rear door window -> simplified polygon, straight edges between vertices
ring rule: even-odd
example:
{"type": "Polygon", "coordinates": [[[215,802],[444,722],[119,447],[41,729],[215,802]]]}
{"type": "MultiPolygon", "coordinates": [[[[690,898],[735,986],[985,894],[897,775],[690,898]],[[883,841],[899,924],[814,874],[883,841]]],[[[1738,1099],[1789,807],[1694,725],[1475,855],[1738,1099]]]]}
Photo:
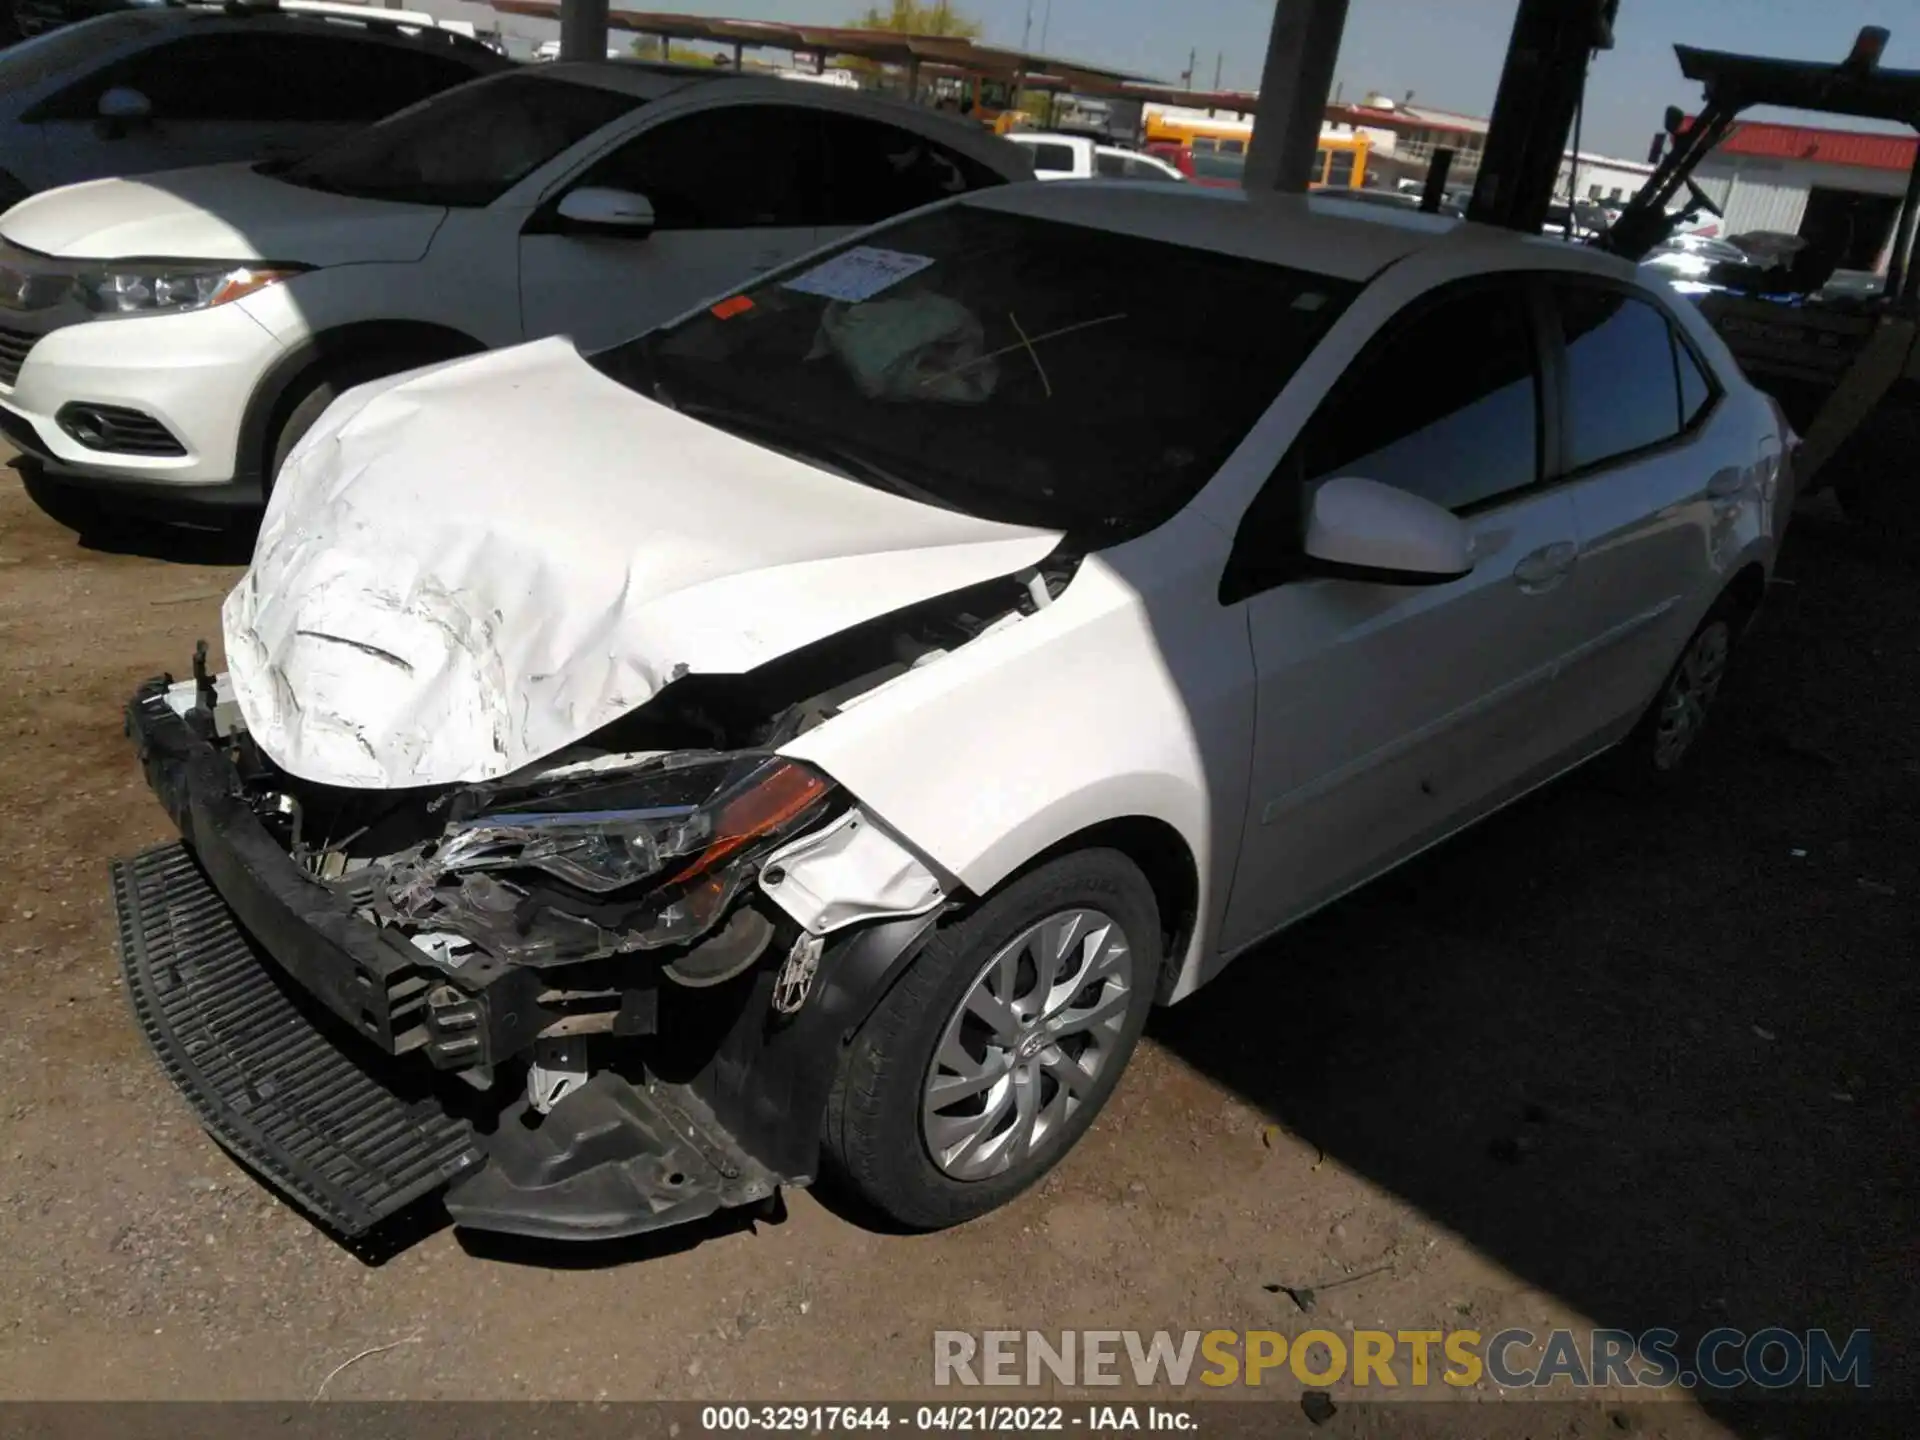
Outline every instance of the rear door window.
{"type": "Polygon", "coordinates": [[[1552,286],[1553,305],[1564,338],[1566,365],[1565,465],[1572,471],[1596,467],[1674,438],[1681,426],[1682,404],[1669,320],[1654,304],[1608,286],[1560,283],[1552,286]]]}
{"type": "Polygon", "coordinates": [[[989,167],[914,131],[865,117],[824,110],[812,112],[824,145],[825,184],[817,200],[817,224],[832,226],[866,225],[938,201],[1004,182],[1001,175],[989,167]]]}
{"type": "Polygon", "coordinates": [[[1676,361],[1679,371],[1682,429],[1690,428],[1713,402],[1713,388],[1693,350],[1675,334],[1674,339],[1676,361]]]}
{"type": "Polygon", "coordinates": [[[620,92],[525,72],[511,73],[447,92],[426,103],[354,132],[291,168],[281,178],[295,184],[340,194],[433,204],[474,207],[488,205],[540,166],[635,109],[642,101],[620,92]]]}
{"type": "Polygon", "coordinates": [[[654,208],[657,230],[813,226],[827,182],[817,119],[821,112],[806,107],[771,104],[720,105],[669,120],[648,129],[590,169],[580,184],[622,189],[646,196],[654,208]]]}
{"type": "Polygon", "coordinates": [[[1026,147],[1031,154],[1035,170],[1039,172],[1072,174],[1075,167],[1075,154],[1071,146],[1052,143],[1040,143],[1026,147]]]}

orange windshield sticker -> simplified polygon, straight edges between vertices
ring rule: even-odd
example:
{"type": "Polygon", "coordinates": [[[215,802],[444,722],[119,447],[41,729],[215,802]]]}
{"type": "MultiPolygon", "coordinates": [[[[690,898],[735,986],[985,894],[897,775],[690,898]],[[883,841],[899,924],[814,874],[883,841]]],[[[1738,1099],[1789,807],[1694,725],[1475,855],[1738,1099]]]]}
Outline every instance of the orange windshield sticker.
{"type": "Polygon", "coordinates": [[[754,308],[755,302],[746,295],[737,295],[716,303],[710,307],[710,313],[718,319],[729,319],[754,308]]]}

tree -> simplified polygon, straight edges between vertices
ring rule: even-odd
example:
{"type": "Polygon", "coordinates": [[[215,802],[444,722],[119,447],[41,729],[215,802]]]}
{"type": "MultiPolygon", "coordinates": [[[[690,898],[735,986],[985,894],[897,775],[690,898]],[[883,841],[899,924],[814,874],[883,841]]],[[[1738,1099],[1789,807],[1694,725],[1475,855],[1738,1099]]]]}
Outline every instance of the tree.
{"type": "Polygon", "coordinates": [[[983,32],[982,22],[954,11],[951,0],[890,0],[888,7],[871,6],[851,23],[854,27],[911,34],[966,39],[977,39],[983,32]]]}

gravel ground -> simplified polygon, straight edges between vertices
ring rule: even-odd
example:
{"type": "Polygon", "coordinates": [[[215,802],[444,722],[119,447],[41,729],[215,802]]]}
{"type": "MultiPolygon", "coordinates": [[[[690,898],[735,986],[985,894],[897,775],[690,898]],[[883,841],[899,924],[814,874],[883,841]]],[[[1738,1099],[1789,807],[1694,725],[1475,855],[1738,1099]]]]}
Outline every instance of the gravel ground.
{"type": "MultiPolygon", "coordinates": [[[[952,1232],[919,1238],[877,1233],[802,1193],[779,1224],[712,1226],[588,1252],[466,1239],[431,1219],[377,1264],[340,1248],[274,1199],[204,1136],[143,1049],[118,987],[104,861],[168,835],[120,734],[119,705],[140,678],[184,664],[195,637],[218,638],[218,601],[237,576],[233,546],[158,526],[96,548],[50,522],[0,474],[0,643],[11,681],[0,703],[0,952],[8,1004],[0,1023],[0,1264],[0,1398],[307,1398],[347,1358],[381,1345],[328,1382],[329,1398],[902,1398],[930,1394],[934,1328],[1439,1328],[1573,1325],[1873,1329],[1877,1393],[1915,1391],[1916,895],[1920,895],[1920,577],[1820,512],[1802,515],[1763,624],[1741,656],[1697,770],[1676,794],[1631,799],[1594,776],[1574,776],[1300,928],[1156,1022],[1107,1115],[1053,1178],[1008,1210],[952,1232]],[[1279,1286],[1317,1288],[1310,1320],[1279,1286]]],[[[1784,1434],[1738,1415],[1641,1400],[1542,1410],[1533,1434],[1784,1434]]],[[[1291,1405],[1301,1394],[1290,1380],[1263,1393],[1291,1405]]]]}

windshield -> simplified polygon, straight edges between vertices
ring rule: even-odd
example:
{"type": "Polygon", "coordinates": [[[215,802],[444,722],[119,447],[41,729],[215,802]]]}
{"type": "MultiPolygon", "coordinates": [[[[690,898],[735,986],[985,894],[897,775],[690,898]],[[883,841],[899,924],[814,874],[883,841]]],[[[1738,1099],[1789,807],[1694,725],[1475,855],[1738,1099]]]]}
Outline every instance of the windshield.
{"type": "Polygon", "coordinates": [[[614,379],[700,419],[872,485],[985,518],[1066,530],[1096,545],[1144,531],[1165,520],[1198,492],[1275,398],[1359,287],[1347,282],[1209,251],[967,205],[954,205],[904,221],[729,297],[694,317],[592,358],[614,379]]]}
{"type": "Polygon", "coordinates": [[[279,173],[281,179],[310,188],[358,197],[461,207],[485,206],[545,162],[642,103],[640,97],[543,76],[503,75],[459,86],[355,133],[279,173]]]}

